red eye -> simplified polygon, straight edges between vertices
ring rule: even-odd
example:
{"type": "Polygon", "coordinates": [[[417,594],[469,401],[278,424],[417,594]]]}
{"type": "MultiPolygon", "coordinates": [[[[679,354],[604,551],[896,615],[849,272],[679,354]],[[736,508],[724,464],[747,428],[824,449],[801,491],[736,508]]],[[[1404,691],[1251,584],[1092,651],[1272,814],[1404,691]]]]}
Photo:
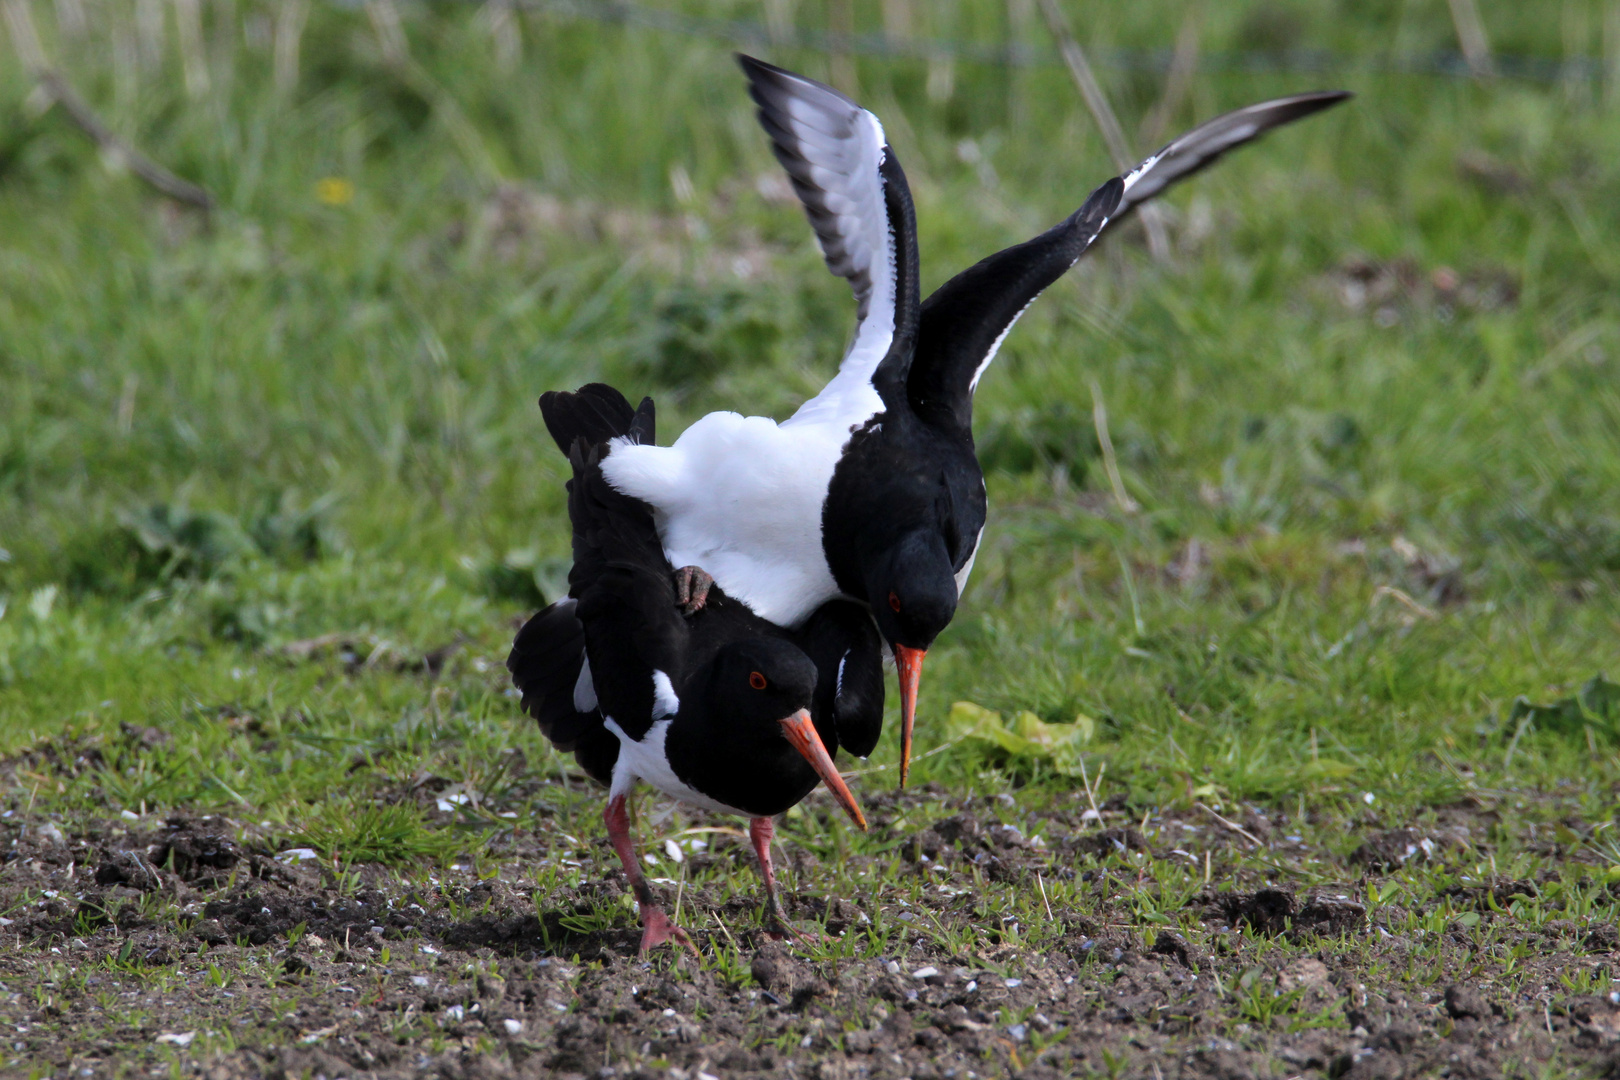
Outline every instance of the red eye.
{"type": "Polygon", "coordinates": [[[750,673],[749,679],[750,686],[756,690],[764,690],[767,686],[767,679],[760,673],[756,671],[750,673]]]}
{"type": "Polygon", "coordinates": [[[900,599],[894,591],[891,591],[888,596],[888,603],[892,611],[898,613],[901,607],[900,599]]]}

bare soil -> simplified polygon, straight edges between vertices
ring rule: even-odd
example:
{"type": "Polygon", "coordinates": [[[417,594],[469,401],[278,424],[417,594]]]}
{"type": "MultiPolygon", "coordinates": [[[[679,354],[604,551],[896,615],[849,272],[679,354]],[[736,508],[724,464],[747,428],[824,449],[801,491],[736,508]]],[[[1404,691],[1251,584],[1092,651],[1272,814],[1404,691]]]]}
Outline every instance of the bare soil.
{"type": "MultiPolygon", "coordinates": [[[[223,818],[116,819],[74,828],[16,811],[0,822],[0,1016],[7,1075],[74,1077],[163,1074],[232,1077],[711,1077],[758,1076],[963,1078],[1086,1074],[1197,1078],[1620,1075],[1620,935],[1609,921],[1547,917],[1552,895],[1582,886],[1614,910],[1600,869],[1577,862],[1524,879],[1470,877],[1465,869],[1489,860],[1499,814],[1476,803],[1440,813],[1428,825],[1388,829],[1366,820],[1331,844],[1301,842],[1284,813],[1245,807],[1241,820],[1105,806],[1100,824],[1075,802],[1024,814],[1010,797],[958,800],[931,790],[864,796],[876,833],[897,832],[890,852],[848,858],[848,873],[874,882],[866,891],[832,898],[820,886],[826,867],[788,835],[783,851],[790,915],[823,926],[832,940],[814,948],[765,940],[758,926],[757,894],[708,872],[746,866],[746,847],[725,837],[686,859],[680,905],[705,961],[667,952],[639,958],[636,922],[606,843],[574,840],[554,824],[498,835],[483,863],[405,872],[376,866],[342,871],[255,845],[253,829],[223,818]],[[569,856],[580,876],[537,896],[524,867],[569,856]],[[881,925],[888,951],[867,955],[881,925]]],[[[1543,826],[1549,857],[1577,855],[1568,835],[1543,826]]]]}

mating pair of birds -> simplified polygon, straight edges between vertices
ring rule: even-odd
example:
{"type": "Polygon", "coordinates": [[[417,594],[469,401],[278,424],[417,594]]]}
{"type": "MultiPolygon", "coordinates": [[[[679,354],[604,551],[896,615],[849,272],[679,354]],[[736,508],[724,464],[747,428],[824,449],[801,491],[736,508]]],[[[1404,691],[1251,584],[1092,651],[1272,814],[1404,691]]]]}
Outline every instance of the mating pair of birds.
{"type": "Polygon", "coordinates": [[[1013,325],[1035,297],[1073,266],[1102,232],[1142,203],[1262,133],[1345,100],[1346,92],[1307,93],[1249,106],[1209,121],[1095,190],[1077,211],[1048,232],[982,260],[921,301],[914,211],[906,179],[877,117],[830,87],[746,56],[738,56],[763,125],[816,234],[830,271],[849,281],[857,306],[856,332],[835,377],[785,422],[718,411],[699,419],[669,447],[656,446],[653,401],[633,409],[621,393],[600,383],[541,397],[544,423],[574,468],[569,497],[574,559],[568,596],[534,616],[519,633],[507,663],[524,705],[550,739],[610,790],[605,823],[640,907],[643,951],[666,941],[692,944],[655,903],[630,837],[626,797],[638,779],[687,804],[746,816],[764,880],[767,931],[788,936],[769,857],[773,820],[823,781],[859,827],[865,818],[832,761],[839,748],[864,757],[876,746],[884,714],[883,647],[894,655],[901,700],[901,785],[907,777],[920,673],[926,651],[952,618],[972,567],[986,518],[986,493],[971,434],[973,391],[1013,325]]]}

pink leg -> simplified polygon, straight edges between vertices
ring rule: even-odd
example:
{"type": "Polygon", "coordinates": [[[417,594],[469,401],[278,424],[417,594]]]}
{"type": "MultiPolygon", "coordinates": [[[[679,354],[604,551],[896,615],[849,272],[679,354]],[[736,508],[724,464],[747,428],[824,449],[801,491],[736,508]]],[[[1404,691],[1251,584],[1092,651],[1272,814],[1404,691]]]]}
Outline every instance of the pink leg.
{"type": "Polygon", "coordinates": [[[759,864],[764,884],[766,931],[768,936],[780,938],[795,938],[808,941],[815,940],[820,936],[796,929],[788,923],[777,896],[775,877],[770,848],[774,834],[774,823],[771,817],[757,817],[750,820],[750,836],[759,864]]]}
{"type": "Polygon", "coordinates": [[[612,845],[620,860],[635,896],[644,930],[640,950],[643,954],[655,946],[671,941],[683,946],[695,955],[697,951],[686,932],[670,921],[656,902],[639,864],[630,835],[627,797],[622,795],[610,798],[604,813],[604,819],[612,845]]]}

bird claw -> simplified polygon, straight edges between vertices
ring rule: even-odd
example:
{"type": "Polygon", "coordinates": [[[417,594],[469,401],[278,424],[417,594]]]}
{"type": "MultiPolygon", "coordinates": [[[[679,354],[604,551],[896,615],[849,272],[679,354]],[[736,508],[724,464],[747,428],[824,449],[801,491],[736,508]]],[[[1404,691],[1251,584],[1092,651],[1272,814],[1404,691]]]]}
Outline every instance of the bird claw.
{"type": "Polygon", "coordinates": [[[824,944],[829,938],[818,930],[805,930],[794,926],[781,919],[768,919],[763,933],[769,939],[775,941],[788,941],[808,946],[824,944]]]}
{"type": "Polygon", "coordinates": [[[688,565],[674,571],[674,579],[678,604],[683,614],[694,615],[705,606],[709,592],[714,583],[712,576],[698,566],[688,565]]]}
{"type": "Polygon", "coordinates": [[[695,957],[699,955],[697,950],[686,931],[675,924],[657,907],[645,909],[642,914],[643,932],[640,948],[640,953],[645,954],[657,946],[671,942],[683,947],[695,957]]]}

